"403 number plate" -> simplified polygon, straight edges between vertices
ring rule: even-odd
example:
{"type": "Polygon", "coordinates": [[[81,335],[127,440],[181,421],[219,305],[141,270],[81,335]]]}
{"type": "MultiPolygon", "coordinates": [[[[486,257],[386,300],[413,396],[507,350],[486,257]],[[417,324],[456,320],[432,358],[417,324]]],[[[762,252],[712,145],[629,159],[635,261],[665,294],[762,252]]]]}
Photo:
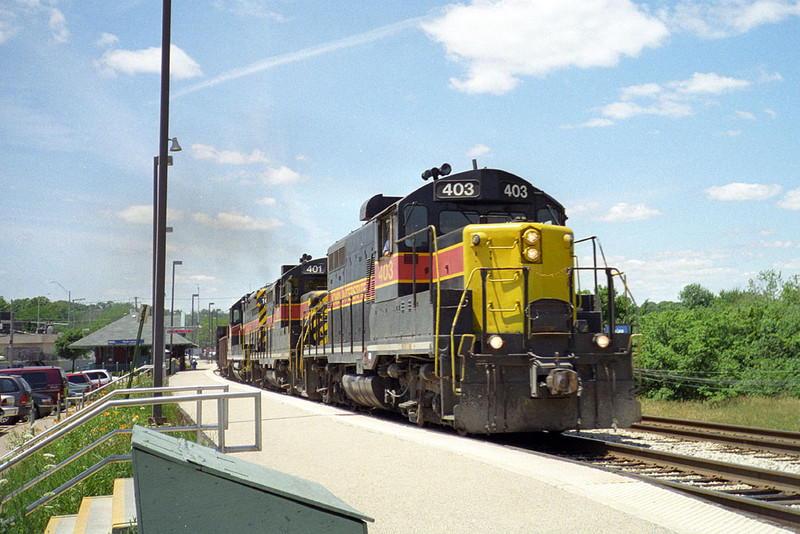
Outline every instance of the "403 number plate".
{"type": "Polygon", "coordinates": [[[435,185],[435,195],[437,199],[453,199],[476,198],[480,198],[480,182],[473,180],[464,180],[460,181],[438,181],[435,185]]]}

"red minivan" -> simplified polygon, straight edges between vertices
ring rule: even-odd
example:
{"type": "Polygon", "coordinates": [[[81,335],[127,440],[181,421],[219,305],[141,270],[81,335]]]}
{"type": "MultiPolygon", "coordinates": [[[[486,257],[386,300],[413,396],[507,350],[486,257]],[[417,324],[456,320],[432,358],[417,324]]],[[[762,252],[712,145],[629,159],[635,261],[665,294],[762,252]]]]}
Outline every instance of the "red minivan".
{"type": "Polygon", "coordinates": [[[63,401],[68,395],[68,382],[64,370],[59,367],[37,366],[39,367],[11,368],[0,370],[3,375],[18,375],[23,377],[28,383],[33,391],[48,395],[54,402],[63,401]]]}

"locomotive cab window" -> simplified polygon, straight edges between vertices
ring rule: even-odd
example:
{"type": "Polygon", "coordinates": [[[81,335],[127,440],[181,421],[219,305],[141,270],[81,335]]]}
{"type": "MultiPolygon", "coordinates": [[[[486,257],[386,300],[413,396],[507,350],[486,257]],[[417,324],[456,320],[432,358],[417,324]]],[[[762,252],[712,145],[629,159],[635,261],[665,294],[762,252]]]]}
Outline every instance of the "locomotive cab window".
{"type": "Polygon", "coordinates": [[[378,236],[379,238],[378,247],[381,252],[381,257],[389,257],[394,251],[394,240],[392,220],[395,212],[392,212],[387,216],[378,220],[378,236]]]}
{"type": "Polygon", "coordinates": [[[457,230],[471,224],[476,224],[480,222],[480,217],[477,211],[466,211],[444,210],[439,213],[439,231],[444,234],[457,230]]]}
{"type": "MultiPolygon", "coordinates": [[[[404,209],[405,231],[406,236],[413,234],[428,227],[428,212],[426,206],[416,205],[407,205],[404,209]]],[[[428,248],[428,232],[421,232],[405,240],[405,245],[409,247],[424,248],[428,248]]]]}
{"type": "Polygon", "coordinates": [[[486,217],[486,223],[500,223],[511,222],[515,220],[526,220],[527,218],[525,213],[519,212],[490,212],[486,217]]]}
{"type": "Polygon", "coordinates": [[[558,211],[549,206],[545,207],[537,210],[536,221],[544,224],[557,225],[563,225],[562,218],[558,212],[558,211]]]}

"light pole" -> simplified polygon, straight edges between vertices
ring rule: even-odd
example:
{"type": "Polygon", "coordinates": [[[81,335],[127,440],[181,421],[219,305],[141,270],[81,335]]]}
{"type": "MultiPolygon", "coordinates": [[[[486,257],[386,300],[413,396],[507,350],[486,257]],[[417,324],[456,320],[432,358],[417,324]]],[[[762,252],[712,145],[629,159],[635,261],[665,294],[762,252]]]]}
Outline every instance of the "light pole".
{"type": "Polygon", "coordinates": [[[195,304],[195,298],[197,298],[198,304],[198,311],[199,309],[199,295],[200,294],[196,293],[192,294],[191,307],[191,315],[192,337],[192,342],[196,341],[195,340],[197,323],[196,323],[194,302],[195,304]]]}
{"type": "Polygon", "coordinates": [[[58,282],[54,280],[49,280],[49,283],[54,283],[58,285],[63,290],[68,294],[68,325],[67,323],[68,330],[71,329],[71,291],[68,290],[58,282]]]}
{"type": "MultiPolygon", "coordinates": [[[[78,322],[77,315],[78,317],[78,312],[77,303],[76,305],[76,311],[73,315],[72,313],[72,318],[74,325],[75,328],[78,329],[80,328],[78,322]]],[[[76,298],[71,301],[76,303],[85,301],[85,298],[76,298]]],[[[85,313],[84,315],[84,321],[85,319],[85,313]]]]}
{"type": "Polygon", "coordinates": [[[209,332],[209,352],[213,345],[212,344],[212,325],[211,312],[211,308],[214,304],[213,302],[209,302],[208,306],[208,310],[209,332]]]}
{"type": "MultiPolygon", "coordinates": [[[[162,0],[161,84],[160,91],[160,119],[158,169],[154,195],[155,227],[153,302],[153,360],[154,366],[153,383],[154,387],[162,387],[164,380],[164,314],[166,239],[168,142],[169,112],[169,101],[171,26],[171,0],[162,0]]],[[[153,420],[157,425],[163,422],[161,404],[153,405],[153,420]]]]}
{"type": "Polygon", "coordinates": [[[172,275],[171,298],[171,306],[170,310],[171,312],[170,329],[171,327],[170,336],[170,355],[173,356],[173,338],[174,318],[174,304],[175,282],[175,267],[178,265],[182,265],[182,260],[174,260],[172,263],[172,275]]]}

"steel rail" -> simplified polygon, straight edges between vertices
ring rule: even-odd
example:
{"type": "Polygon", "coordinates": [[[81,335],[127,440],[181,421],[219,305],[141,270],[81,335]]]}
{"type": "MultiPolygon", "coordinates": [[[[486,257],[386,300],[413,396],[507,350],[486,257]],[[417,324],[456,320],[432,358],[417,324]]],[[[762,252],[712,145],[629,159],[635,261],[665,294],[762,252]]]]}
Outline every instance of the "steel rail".
{"type": "Polygon", "coordinates": [[[658,424],[638,423],[631,425],[630,429],[633,430],[654,433],[664,435],[683,437],[697,440],[717,443],[730,444],[751,450],[762,450],[778,453],[800,455],[800,441],[784,441],[751,435],[716,432],[711,426],[706,430],[683,428],[676,426],[658,424]]]}
{"type": "Polygon", "coordinates": [[[641,420],[642,424],[653,425],[651,424],[671,425],[708,430],[733,433],[738,433],[750,436],[760,436],[766,438],[777,440],[795,441],[800,443],[800,432],[766,428],[711,422],[655,416],[643,415],[641,420]]]}
{"type": "MultiPolygon", "coordinates": [[[[675,469],[680,472],[700,475],[717,480],[723,479],[727,481],[794,494],[800,494],[800,475],[774,471],[654,450],[580,437],[566,438],[572,442],[571,447],[596,454],[637,461],[675,469]]],[[[793,508],[735,494],[731,492],[711,490],[683,483],[665,480],[658,477],[629,472],[622,469],[598,466],[603,469],[631,476],[683,491],[741,511],[752,513],[788,524],[796,528],[800,526],[800,509],[793,508]]]]}

